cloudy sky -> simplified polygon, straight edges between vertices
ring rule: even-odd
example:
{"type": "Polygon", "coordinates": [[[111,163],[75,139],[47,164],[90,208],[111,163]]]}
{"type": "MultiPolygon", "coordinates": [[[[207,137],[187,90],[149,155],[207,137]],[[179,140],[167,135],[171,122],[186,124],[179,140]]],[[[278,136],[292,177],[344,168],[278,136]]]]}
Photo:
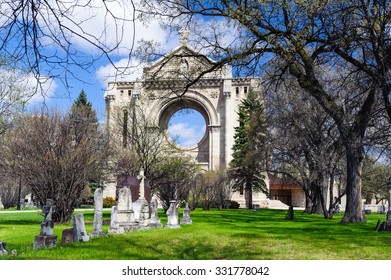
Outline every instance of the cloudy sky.
{"type": "MultiPolygon", "coordinates": [[[[108,83],[114,79],[132,81],[141,76],[143,64],[131,55],[139,46],[140,40],[152,40],[168,51],[179,45],[179,35],[175,32],[169,33],[160,27],[157,21],[149,20],[147,25],[140,22],[134,13],[131,4],[119,3],[120,1],[108,1],[104,2],[117,17],[127,20],[114,20],[111,16],[102,6],[102,0],[92,0],[93,6],[89,7],[75,7],[69,19],[63,22],[72,32],[66,33],[66,39],[70,42],[74,50],[98,58],[100,54],[98,49],[88,42],[88,40],[98,45],[112,48],[110,55],[111,62],[103,56],[95,62],[93,66],[86,71],[75,67],[69,66],[74,77],[68,77],[65,83],[63,79],[49,79],[45,81],[41,90],[29,101],[32,108],[37,108],[43,104],[50,108],[58,108],[64,111],[68,110],[81,91],[84,90],[96,111],[100,121],[104,121],[105,110],[104,93],[108,83]],[[118,67],[128,69],[121,75],[117,75],[113,63],[118,67]],[[76,35],[83,34],[84,38],[76,35]],[[116,45],[119,40],[120,44],[116,45]]],[[[201,115],[194,114],[190,117],[186,114],[177,114],[170,122],[170,134],[174,137],[184,146],[192,146],[202,138],[205,132],[205,122],[201,115]]],[[[57,51],[55,43],[47,39],[48,53],[57,51]]],[[[48,18],[40,20],[50,22],[50,18],[54,19],[54,15],[47,13],[42,13],[48,18]]],[[[7,6],[0,6],[1,14],[6,14],[7,6]]],[[[43,79],[45,79],[45,73],[41,73],[43,79]]],[[[33,80],[33,77],[29,77],[25,80],[33,80]]],[[[54,28],[55,24],[46,28],[54,28]]]]}

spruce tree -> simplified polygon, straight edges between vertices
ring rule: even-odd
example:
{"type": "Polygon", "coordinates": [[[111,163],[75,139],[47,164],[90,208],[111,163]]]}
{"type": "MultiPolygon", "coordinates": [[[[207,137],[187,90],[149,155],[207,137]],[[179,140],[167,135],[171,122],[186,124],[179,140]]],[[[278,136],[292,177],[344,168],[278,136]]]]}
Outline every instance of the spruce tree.
{"type": "Polygon", "coordinates": [[[259,97],[251,90],[239,106],[238,116],[239,126],[235,128],[233,151],[233,158],[230,164],[229,176],[232,181],[234,191],[244,191],[248,199],[248,209],[253,208],[253,191],[261,191],[267,194],[268,192],[264,179],[264,175],[266,158],[265,138],[266,132],[266,123],[263,105],[259,97]]]}

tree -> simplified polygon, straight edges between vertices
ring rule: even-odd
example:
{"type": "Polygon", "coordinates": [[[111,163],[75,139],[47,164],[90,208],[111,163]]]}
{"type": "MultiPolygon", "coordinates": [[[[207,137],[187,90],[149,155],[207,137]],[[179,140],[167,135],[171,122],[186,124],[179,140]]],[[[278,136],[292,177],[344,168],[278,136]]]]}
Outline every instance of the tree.
{"type": "MultiPolygon", "coordinates": [[[[87,132],[80,137],[74,134],[74,126],[73,119],[67,115],[63,115],[56,111],[51,112],[42,112],[41,114],[27,115],[19,119],[18,125],[15,130],[12,136],[13,140],[7,148],[10,156],[15,162],[15,173],[29,186],[39,202],[44,205],[47,199],[52,199],[56,210],[53,214],[53,221],[61,223],[67,221],[71,216],[80,199],[81,194],[87,185],[92,168],[100,168],[96,163],[99,161],[97,150],[99,149],[98,144],[94,139],[99,138],[97,131],[86,128],[79,128],[87,132]]],[[[90,126],[86,122],[85,125],[90,126]]]]}
{"type": "MultiPolygon", "coordinates": [[[[144,14],[159,18],[166,23],[169,28],[176,29],[185,23],[194,30],[194,41],[200,49],[206,50],[217,61],[209,71],[213,71],[228,63],[235,65],[240,73],[247,72],[250,76],[260,72],[267,61],[277,58],[287,62],[281,72],[287,72],[296,78],[301,88],[314,97],[328,115],[335,121],[346,152],[346,163],[347,173],[346,188],[347,204],[342,222],[364,222],[365,218],[362,213],[360,176],[362,165],[364,139],[376,100],[382,100],[384,110],[388,111],[388,120],[391,121],[390,92],[390,40],[391,5],[389,1],[367,1],[363,0],[347,1],[294,1],[279,0],[267,1],[205,1],[201,0],[187,1],[168,1],[157,0],[141,2],[148,8],[143,10],[144,14]],[[353,77],[361,84],[354,93],[336,97],[328,90],[328,86],[321,83],[322,74],[316,71],[325,63],[344,68],[343,77],[353,77]],[[354,98],[357,103],[356,110],[347,112],[344,108],[344,101],[354,98]],[[234,40],[224,37],[228,25],[234,30],[234,40]],[[203,28],[196,32],[197,24],[203,24],[203,28]],[[213,19],[205,22],[205,18],[213,19]]],[[[189,84],[193,84],[208,71],[203,72],[189,84]]]]}
{"type": "Polygon", "coordinates": [[[12,126],[15,119],[23,110],[26,104],[35,92],[30,85],[26,82],[22,72],[15,69],[11,67],[7,66],[7,60],[0,58],[0,137],[12,126]]]}
{"type": "MultiPolygon", "coordinates": [[[[266,98],[268,117],[268,139],[272,157],[272,167],[269,171],[284,174],[300,183],[306,195],[306,212],[324,214],[325,218],[331,218],[333,209],[335,205],[334,196],[340,197],[345,193],[333,194],[333,185],[342,179],[341,160],[344,155],[344,151],[335,122],[322,109],[315,99],[301,89],[295,80],[287,74],[277,77],[265,75],[263,78],[267,86],[266,91],[266,98]],[[330,204],[328,208],[326,204],[328,192],[329,189],[330,204]]],[[[328,80],[329,87],[334,87],[341,91],[336,81],[328,80]]],[[[348,109],[352,104],[345,104],[348,109]]],[[[325,69],[321,70],[326,73],[325,69]]],[[[329,74],[330,77],[335,77],[329,74]]]]}
{"type": "Polygon", "coordinates": [[[168,155],[165,159],[154,166],[150,173],[150,182],[153,193],[157,195],[161,202],[165,211],[167,210],[170,204],[170,200],[184,201],[188,199],[190,190],[192,187],[197,173],[199,173],[199,168],[191,158],[181,155],[168,155]]]}
{"type": "Polygon", "coordinates": [[[205,210],[208,210],[212,207],[216,207],[220,209],[228,207],[229,205],[232,194],[231,187],[227,178],[227,170],[218,170],[216,171],[210,171],[203,173],[198,174],[194,180],[194,184],[191,188],[190,193],[190,202],[192,208],[201,207],[205,210]]]}
{"type": "Polygon", "coordinates": [[[155,125],[155,119],[147,117],[139,106],[132,104],[128,107],[118,108],[113,113],[112,123],[109,129],[109,141],[111,168],[115,175],[119,176],[125,174],[137,176],[140,168],[144,168],[145,176],[152,180],[152,171],[155,165],[164,163],[168,155],[174,155],[180,152],[167,142],[165,132],[155,125]]]}
{"type": "Polygon", "coordinates": [[[380,162],[373,158],[367,156],[364,160],[363,171],[362,175],[363,187],[363,196],[365,199],[367,204],[371,204],[371,200],[375,198],[378,204],[379,200],[388,199],[387,194],[387,183],[391,173],[391,166],[380,162]]]}
{"type": "Polygon", "coordinates": [[[249,93],[239,106],[238,116],[239,118],[239,126],[235,128],[233,151],[233,158],[230,164],[229,177],[232,181],[232,186],[233,190],[240,191],[244,189],[248,198],[247,205],[249,209],[253,209],[252,196],[253,191],[260,191],[268,193],[264,179],[266,177],[261,173],[266,171],[265,145],[266,125],[263,106],[260,98],[256,96],[254,92],[250,89],[249,93]]]}

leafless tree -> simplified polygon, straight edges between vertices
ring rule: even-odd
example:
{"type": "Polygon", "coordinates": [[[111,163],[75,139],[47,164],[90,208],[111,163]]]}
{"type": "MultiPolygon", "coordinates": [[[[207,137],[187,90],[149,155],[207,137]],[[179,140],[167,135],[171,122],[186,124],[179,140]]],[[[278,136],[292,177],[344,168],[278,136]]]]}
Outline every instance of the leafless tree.
{"type": "Polygon", "coordinates": [[[136,176],[141,168],[143,168],[146,176],[151,179],[151,171],[154,167],[154,165],[162,163],[166,159],[167,155],[178,153],[174,146],[168,142],[166,132],[156,126],[156,122],[153,118],[149,118],[141,108],[136,105],[130,105],[126,107],[113,109],[111,123],[108,131],[109,135],[110,163],[112,172],[118,176],[125,174],[136,176]]]}
{"type": "Polygon", "coordinates": [[[216,207],[220,209],[228,206],[230,200],[232,196],[232,191],[231,186],[227,177],[227,170],[219,170],[217,171],[211,171],[199,174],[194,181],[194,185],[191,189],[190,193],[191,205],[193,208],[197,207],[201,207],[205,210],[208,210],[212,207],[216,207]]]}
{"type": "MultiPolygon", "coordinates": [[[[335,122],[322,109],[313,97],[302,90],[294,79],[288,75],[283,75],[278,77],[265,75],[264,78],[267,85],[266,96],[267,101],[270,150],[272,151],[272,165],[270,171],[284,174],[300,182],[306,195],[306,212],[323,214],[327,218],[331,218],[335,201],[333,200],[335,194],[339,198],[345,193],[333,194],[333,185],[343,178],[340,163],[344,155],[344,151],[335,122]],[[328,208],[326,204],[329,189],[330,204],[328,208]]],[[[323,81],[332,84],[337,88],[336,81],[323,81]]],[[[334,78],[336,76],[328,75],[334,78]]]]}
{"type": "Polygon", "coordinates": [[[22,72],[8,66],[6,66],[7,62],[0,57],[0,136],[6,132],[13,124],[14,119],[22,112],[26,103],[32,96],[35,92],[26,80],[26,79],[22,72]]]}
{"type": "MultiPolygon", "coordinates": [[[[29,186],[39,202],[43,205],[48,198],[52,199],[56,208],[52,218],[57,222],[65,222],[70,218],[74,208],[78,205],[81,193],[87,186],[91,169],[99,168],[99,152],[98,130],[92,129],[85,129],[75,125],[74,119],[55,111],[25,116],[19,119],[19,123],[12,136],[12,141],[7,148],[8,154],[15,162],[14,173],[21,177],[24,183],[29,186]],[[82,129],[87,132],[77,139],[74,135],[81,135],[75,133],[75,129],[82,129]]],[[[85,124],[89,126],[90,122],[85,124]]]]}
{"type": "MultiPolygon", "coordinates": [[[[346,186],[347,206],[342,222],[361,222],[365,220],[362,213],[360,176],[362,164],[364,139],[376,100],[381,99],[390,121],[391,117],[390,100],[390,39],[391,3],[385,0],[379,1],[362,0],[348,1],[289,1],[283,0],[261,1],[208,1],[198,0],[186,1],[157,0],[153,1],[142,1],[144,14],[158,18],[170,28],[175,29],[184,24],[193,30],[193,40],[194,44],[217,61],[209,70],[211,72],[228,63],[237,67],[239,73],[257,74],[262,70],[266,62],[278,57],[286,62],[284,71],[296,78],[300,86],[318,101],[323,109],[335,122],[346,152],[347,181],[346,186]],[[322,82],[318,70],[324,63],[339,66],[348,66],[349,71],[343,73],[344,77],[354,76],[361,85],[361,91],[357,93],[357,109],[353,111],[345,111],[344,101],[352,98],[350,94],[336,98],[322,82]],[[229,27],[232,31],[231,37],[225,36],[229,27]]],[[[208,71],[202,71],[189,85],[193,84],[208,71]]]]}

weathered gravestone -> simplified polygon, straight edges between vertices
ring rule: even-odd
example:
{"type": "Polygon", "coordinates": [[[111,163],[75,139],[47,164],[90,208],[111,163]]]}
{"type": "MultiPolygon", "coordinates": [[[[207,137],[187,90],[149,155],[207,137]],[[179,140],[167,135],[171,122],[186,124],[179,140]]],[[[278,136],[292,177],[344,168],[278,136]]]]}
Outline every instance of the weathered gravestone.
{"type": "Polygon", "coordinates": [[[178,228],[180,227],[178,223],[178,211],[176,205],[176,200],[171,200],[170,202],[170,206],[166,213],[167,215],[167,224],[165,228],[178,228]]]}
{"type": "Polygon", "coordinates": [[[148,223],[148,228],[161,228],[162,226],[161,222],[158,216],[158,203],[156,199],[151,202],[151,216],[148,223]]]}
{"type": "Polygon", "coordinates": [[[87,233],[85,228],[84,215],[82,214],[77,214],[73,216],[73,236],[74,242],[85,242],[89,241],[89,237],[87,233]]]}
{"type": "Polygon", "coordinates": [[[53,235],[54,229],[54,223],[52,220],[52,215],[53,207],[51,206],[49,211],[43,222],[41,223],[41,227],[40,234],[36,236],[35,237],[34,244],[33,248],[36,249],[48,247],[52,247],[56,246],[57,239],[57,235],[53,235]]]}
{"type": "Polygon", "coordinates": [[[9,254],[9,250],[6,249],[6,243],[2,241],[0,241],[0,256],[3,255],[9,254]]]}
{"type": "Polygon", "coordinates": [[[108,233],[113,234],[120,234],[124,233],[124,228],[120,228],[119,226],[119,222],[117,220],[117,206],[113,206],[111,211],[110,226],[108,230],[108,233]]]}
{"type": "Polygon", "coordinates": [[[185,206],[182,219],[180,220],[180,224],[192,224],[192,221],[190,217],[190,209],[188,204],[186,201],[186,206],[185,206]]]}
{"type": "Polygon", "coordinates": [[[131,231],[135,229],[137,225],[134,216],[133,206],[131,194],[129,187],[123,187],[119,190],[119,194],[117,204],[115,208],[112,208],[112,218],[111,223],[114,227],[110,226],[109,233],[122,233],[125,231],[131,231]]]}
{"type": "Polygon", "coordinates": [[[90,234],[91,237],[95,237],[103,235],[102,227],[103,215],[103,192],[101,188],[99,188],[95,190],[94,195],[94,213],[93,230],[90,234]]]}
{"type": "Polygon", "coordinates": [[[62,232],[62,242],[63,244],[67,243],[71,243],[74,242],[74,237],[73,228],[67,228],[69,229],[64,229],[62,232]]]}

